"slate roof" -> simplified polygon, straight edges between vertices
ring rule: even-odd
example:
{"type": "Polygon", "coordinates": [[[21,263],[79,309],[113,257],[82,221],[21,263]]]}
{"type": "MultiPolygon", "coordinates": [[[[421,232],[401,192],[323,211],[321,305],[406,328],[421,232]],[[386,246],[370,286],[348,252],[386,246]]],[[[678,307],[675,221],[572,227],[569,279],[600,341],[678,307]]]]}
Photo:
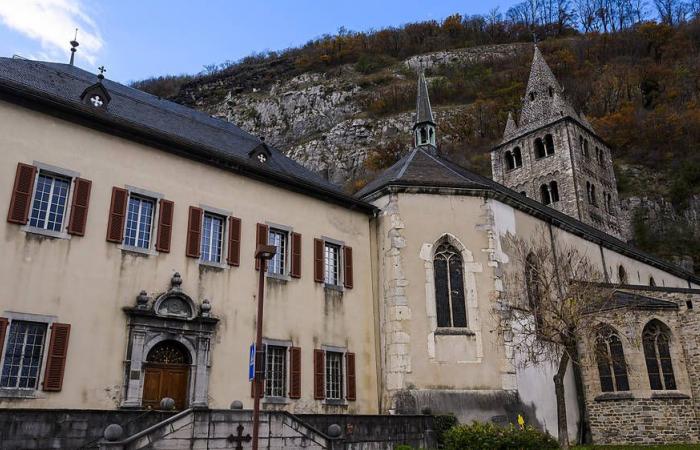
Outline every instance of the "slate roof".
{"type": "Polygon", "coordinates": [[[370,201],[382,195],[392,188],[400,190],[407,188],[433,190],[444,188],[461,189],[466,195],[490,196],[567,231],[617,252],[627,255],[697,284],[700,284],[700,278],[673,264],[667,262],[641,251],[618,239],[600,230],[582,222],[570,216],[510,189],[489,178],[481,176],[438,155],[434,147],[417,147],[355,194],[359,198],[370,201]]]}
{"type": "Polygon", "coordinates": [[[659,309],[679,309],[678,304],[674,302],[655,298],[628,292],[619,290],[615,290],[613,294],[611,301],[602,309],[607,310],[623,308],[646,309],[658,310],[659,309]]]}
{"type": "Polygon", "coordinates": [[[30,100],[26,106],[35,107],[41,104],[52,112],[57,109],[71,117],[78,117],[89,125],[96,122],[107,126],[105,132],[118,131],[164,142],[168,148],[179,149],[178,153],[190,156],[251,175],[268,182],[279,184],[350,206],[368,210],[374,209],[344,193],[341,189],[287,157],[277,149],[267,146],[271,156],[263,165],[249,155],[263,145],[262,141],[230,123],[175,103],[121,84],[105,79],[102,83],[112,97],[105,112],[82,103],[80,96],[85,89],[95,84],[98,78],[93,74],[72,65],[11,58],[0,58],[0,91],[5,99],[20,98],[30,100]]]}
{"type": "Polygon", "coordinates": [[[434,118],[429,98],[427,84],[424,73],[420,71],[417,90],[417,101],[416,110],[415,125],[428,122],[430,123],[434,123],[434,118]]]}

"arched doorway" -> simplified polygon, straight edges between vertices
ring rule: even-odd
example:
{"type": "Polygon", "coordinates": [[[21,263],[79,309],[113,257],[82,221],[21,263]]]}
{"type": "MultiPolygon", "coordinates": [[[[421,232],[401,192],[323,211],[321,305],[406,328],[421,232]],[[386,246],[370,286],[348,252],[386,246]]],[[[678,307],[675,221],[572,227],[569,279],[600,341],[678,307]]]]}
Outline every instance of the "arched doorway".
{"type": "Polygon", "coordinates": [[[175,408],[179,410],[184,409],[187,405],[188,382],[190,367],[190,360],[189,353],[186,348],[176,341],[166,340],[154,346],[148,354],[145,366],[145,375],[143,391],[143,407],[150,409],[159,409],[160,401],[165,397],[169,397],[175,400],[175,408]]]}

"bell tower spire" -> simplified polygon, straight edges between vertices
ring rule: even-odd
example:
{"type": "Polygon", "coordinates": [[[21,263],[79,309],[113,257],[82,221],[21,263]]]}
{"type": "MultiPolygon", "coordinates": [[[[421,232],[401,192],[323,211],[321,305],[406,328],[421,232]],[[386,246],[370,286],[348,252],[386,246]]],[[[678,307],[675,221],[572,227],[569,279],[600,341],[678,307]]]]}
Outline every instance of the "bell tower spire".
{"type": "Polygon", "coordinates": [[[417,91],[417,102],[415,119],[413,127],[414,137],[414,142],[416,147],[428,145],[436,148],[436,126],[430,102],[427,84],[423,70],[419,72],[417,91]]]}

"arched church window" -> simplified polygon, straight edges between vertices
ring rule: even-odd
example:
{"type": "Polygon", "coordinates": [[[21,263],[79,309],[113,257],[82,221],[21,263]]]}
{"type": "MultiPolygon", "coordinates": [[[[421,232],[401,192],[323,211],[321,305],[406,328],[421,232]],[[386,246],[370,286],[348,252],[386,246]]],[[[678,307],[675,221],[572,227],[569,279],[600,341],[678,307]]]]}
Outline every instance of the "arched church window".
{"type": "Polygon", "coordinates": [[[540,187],[540,192],[541,202],[545,205],[549,205],[551,202],[550,194],[549,192],[549,188],[547,184],[542,184],[540,187]]]}
{"type": "Polygon", "coordinates": [[[591,203],[593,206],[597,206],[597,198],[595,185],[591,184],[590,193],[591,191],[591,203]]]}
{"type": "Polygon", "coordinates": [[[458,327],[467,328],[466,308],[464,290],[463,267],[462,258],[458,250],[450,244],[445,242],[437,247],[434,258],[434,270],[436,297],[437,323],[438,327],[458,327]]]}
{"type": "Polygon", "coordinates": [[[589,158],[590,157],[589,152],[589,144],[587,139],[582,139],[582,144],[581,148],[582,154],[585,158],[589,158]]]}
{"type": "Polygon", "coordinates": [[[528,307],[534,318],[536,329],[540,329],[542,326],[541,303],[542,289],[542,285],[540,281],[539,266],[536,257],[532,252],[526,257],[525,266],[525,278],[527,293],[528,307]]]}
{"type": "Polygon", "coordinates": [[[604,326],[599,329],[596,338],[596,344],[595,353],[599,374],[601,389],[604,392],[628,391],[629,387],[626,363],[623,349],[621,341],[615,330],[608,326],[604,326]]]}
{"type": "Polygon", "coordinates": [[[667,326],[658,320],[654,319],[645,326],[642,336],[643,346],[646,363],[650,384],[651,390],[676,390],[676,385],[670,352],[671,334],[667,326]]]}
{"type": "Polygon", "coordinates": [[[421,128],[420,131],[420,139],[419,146],[428,142],[427,133],[427,132],[425,128],[421,128]]]}
{"type": "Polygon", "coordinates": [[[189,364],[189,359],[187,350],[182,345],[175,341],[167,340],[156,344],[149,352],[147,358],[147,362],[151,363],[172,364],[189,364]]]}
{"type": "Polygon", "coordinates": [[[649,279],[649,286],[652,287],[656,287],[656,283],[654,278],[652,277],[654,276],[650,276],[649,279]]]}
{"type": "Polygon", "coordinates": [[[554,149],[554,145],[553,138],[551,134],[546,134],[545,139],[546,155],[550,155],[554,154],[555,150],[554,149]]]}
{"type": "Polygon", "coordinates": [[[515,168],[515,164],[513,155],[511,151],[506,151],[504,157],[505,155],[505,162],[506,170],[512,170],[515,168]]]}
{"type": "Polygon", "coordinates": [[[513,151],[514,165],[515,169],[516,168],[522,167],[522,156],[520,147],[515,147],[513,151]]]}
{"type": "Polygon", "coordinates": [[[545,147],[543,142],[541,138],[537,138],[534,142],[535,153],[535,157],[539,159],[545,157],[546,155],[545,147]]]}
{"type": "Polygon", "coordinates": [[[628,278],[626,270],[623,265],[619,265],[618,270],[618,280],[620,284],[628,284],[628,278]]]}
{"type": "Polygon", "coordinates": [[[560,201],[559,200],[558,183],[555,181],[551,181],[549,185],[550,195],[551,201],[552,203],[560,201]]]}

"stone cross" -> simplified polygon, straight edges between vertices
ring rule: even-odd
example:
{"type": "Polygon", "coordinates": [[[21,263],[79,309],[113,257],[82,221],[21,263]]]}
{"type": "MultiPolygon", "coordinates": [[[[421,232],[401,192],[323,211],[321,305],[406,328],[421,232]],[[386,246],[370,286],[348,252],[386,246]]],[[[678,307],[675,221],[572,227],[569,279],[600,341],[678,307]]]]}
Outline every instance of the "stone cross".
{"type": "Polygon", "coordinates": [[[252,439],[249,433],[244,436],[243,435],[244,426],[239,424],[237,428],[237,437],[232,434],[226,439],[231,443],[236,442],[235,450],[243,450],[242,442],[250,442],[252,439]]]}

